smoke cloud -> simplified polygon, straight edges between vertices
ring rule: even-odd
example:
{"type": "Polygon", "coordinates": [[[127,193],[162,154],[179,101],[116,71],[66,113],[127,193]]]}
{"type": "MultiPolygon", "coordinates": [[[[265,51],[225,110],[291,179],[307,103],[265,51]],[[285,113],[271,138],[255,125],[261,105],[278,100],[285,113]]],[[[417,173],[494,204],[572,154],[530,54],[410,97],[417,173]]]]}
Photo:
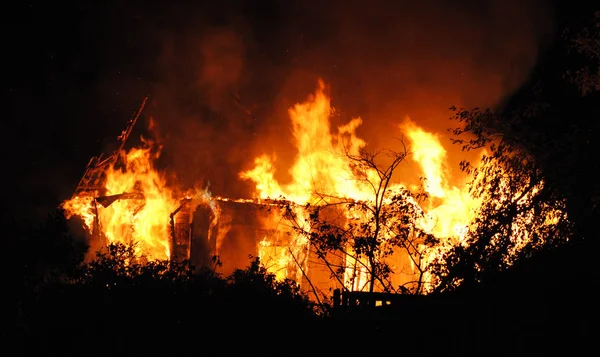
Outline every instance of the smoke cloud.
{"type": "Polygon", "coordinates": [[[535,64],[539,51],[552,33],[552,7],[544,1],[461,1],[457,2],[429,1],[418,2],[386,1],[363,2],[355,1],[276,3],[262,11],[249,12],[244,6],[216,10],[221,20],[207,25],[204,16],[176,32],[163,31],[158,64],[164,80],[155,82],[153,89],[157,104],[156,117],[169,130],[169,142],[165,147],[170,153],[168,162],[186,184],[201,177],[211,182],[217,193],[229,195],[248,195],[247,188],[237,178],[237,174],[250,165],[255,154],[276,152],[283,171],[295,154],[291,141],[287,110],[314,90],[318,78],[323,78],[330,87],[330,93],[338,114],[333,119],[335,125],[360,115],[365,121],[358,133],[376,148],[391,147],[401,135],[398,126],[407,115],[426,130],[439,133],[457,170],[459,161],[464,158],[446,137],[450,122],[450,106],[495,107],[519,87],[535,64]]]}
{"type": "MultiPolygon", "coordinates": [[[[64,199],[75,185],[90,156],[99,155],[124,127],[127,118],[146,94],[151,98],[131,140],[140,136],[151,117],[159,129],[164,151],[160,163],[180,185],[189,187],[199,182],[210,182],[212,193],[231,196],[247,196],[251,188],[238,179],[238,173],[250,166],[255,155],[276,152],[285,175],[285,163],[295,155],[287,112],[290,106],[305,99],[315,88],[317,79],[322,77],[329,86],[335,108],[334,125],[360,115],[365,121],[358,134],[376,148],[393,147],[395,138],[402,135],[398,127],[406,115],[427,130],[446,136],[450,105],[488,107],[497,105],[519,87],[535,64],[540,49],[553,32],[553,8],[547,0],[510,1],[342,1],[237,1],[222,3],[177,1],[166,3],[136,4],[129,2],[87,3],[78,8],[78,16],[59,17],[70,12],[57,6],[39,10],[39,17],[31,17],[31,39],[24,48],[37,60],[43,58],[57,64],[31,67],[47,69],[43,75],[32,72],[31,76],[42,89],[46,99],[21,100],[22,107],[35,108],[35,116],[62,118],[62,123],[47,121],[39,126],[65,135],[45,141],[42,133],[27,140],[47,148],[60,141],[62,162],[30,169],[38,177],[49,177],[40,171],[62,167],[65,175],[57,186],[64,199]],[[78,30],[63,33],[53,24],[62,18],[66,27],[78,30]]],[[[22,189],[39,196],[34,185],[22,189]]],[[[458,168],[458,154],[451,157],[458,168]]]]}

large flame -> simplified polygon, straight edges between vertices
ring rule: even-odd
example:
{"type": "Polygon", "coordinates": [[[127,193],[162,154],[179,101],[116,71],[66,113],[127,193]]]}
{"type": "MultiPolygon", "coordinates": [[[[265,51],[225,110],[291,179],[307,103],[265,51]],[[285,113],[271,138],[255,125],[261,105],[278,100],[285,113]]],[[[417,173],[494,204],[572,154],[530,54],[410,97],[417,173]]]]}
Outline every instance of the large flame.
{"type": "Polygon", "coordinates": [[[358,155],[360,149],[367,145],[364,141],[356,136],[356,130],[362,123],[362,118],[355,118],[345,125],[338,127],[336,133],[332,135],[329,121],[331,112],[330,98],[324,93],[325,86],[323,81],[319,81],[317,90],[306,102],[297,104],[288,111],[292,124],[292,131],[298,153],[295,161],[289,171],[294,180],[284,185],[279,183],[275,178],[275,171],[274,158],[267,156],[261,156],[255,159],[255,165],[253,169],[241,173],[240,178],[253,180],[256,184],[256,195],[261,198],[278,198],[283,197],[300,205],[317,201],[321,199],[315,193],[326,193],[333,196],[360,199],[366,199],[370,198],[368,191],[360,183],[353,179],[349,167],[350,162],[346,154],[358,155]]]}
{"type": "Polygon", "coordinates": [[[126,156],[125,160],[126,166],[122,169],[110,168],[107,173],[107,179],[106,186],[108,194],[117,194],[127,192],[140,192],[144,198],[119,200],[104,209],[100,223],[109,242],[121,242],[125,243],[142,242],[139,247],[144,249],[145,255],[153,258],[166,259],[170,258],[169,234],[167,220],[169,216],[178,206],[178,201],[174,199],[173,192],[166,186],[164,177],[152,168],[153,156],[150,148],[133,148],[126,156]]]}
{"type": "Polygon", "coordinates": [[[164,175],[155,169],[154,162],[160,153],[152,142],[146,140],[143,148],[133,148],[128,152],[120,152],[122,165],[118,167],[112,166],[106,170],[105,192],[102,196],[92,195],[76,196],[62,204],[68,218],[74,215],[83,217],[85,226],[91,234],[100,233],[107,243],[121,243],[127,245],[133,245],[137,256],[149,260],[166,260],[171,258],[172,240],[172,223],[170,219],[183,204],[194,206],[209,201],[209,193],[204,190],[191,190],[183,194],[178,194],[168,186],[164,175]]]}
{"type": "MultiPolygon", "coordinates": [[[[275,158],[265,155],[255,158],[253,167],[239,174],[241,179],[254,181],[255,185],[254,199],[245,200],[213,197],[205,190],[194,190],[182,194],[168,185],[164,175],[154,168],[154,163],[160,152],[148,140],[145,146],[121,153],[121,166],[111,166],[106,172],[105,192],[101,194],[77,196],[63,203],[67,215],[79,215],[91,233],[101,232],[107,243],[135,244],[137,254],[148,259],[171,259],[173,246],[172,217],[186,201],[192,206],[207,204],[214,214],[209,230],[216,230],[215,234],[207,233],[209,237],[216,236],[215,254],[219,253],[221,244],[228,233],[228,221],[221,214],[218,201],[232,201],[247,203],[283,198],[289,203],[287,215],[294,217],[294,224],[310,232],[310,220],[305,207],[312,205],[327,205],[332,199],[369,202],[375,198],[372,184],[380,178],[374,170],[366,170],[362,180],[357,180],[353,167],[352,157],[358,157],[368,144],[356,134],[363,122],[362,118],[354,118],[345,124],[332,129],[330,122],[332,106],[323,81],[319,81],[315,92],[310,95],[305,102],[294,105],[288,112],[297,153],[295,160],[286,168],[292,179],[288,182],[278,182],[274,171],[282,165],[275,158]]],[[[431,262],[444,249],[461,242],[478,204],[469,194],[465,183],[454,184],[446,164],[448,155],[438,136],[421,128],[408,117],[398,123],[398,128],[408,137],[409,159],[417,163],[421,172],[414,173],[425,179],[424,189],[430,198],[424,202],[410,201],[426,214],[419,223],[420,228],[444,241],[433,250],[424,244],[417,247],[421,262],[431,262]]],[[[311,268],[310,243],[308,238],[284,224],[284,212],[274,212],[257,218],[266,229],[258,233],[257,251],[261,262],[280,279],[289,278],[301,283],[311,268]]],[[[362,290],[369,278],[362,261],[353,258],[351,252],[344,262],[346,271],[344,283],[348,289],[362,290]]],[[[408,186],[396,179],[388,189],[399,190],[408,186]]],[[[360,219],[360,213],[348,210],[345,214],[347,219],[360,219]]],[[[406,264],[396,262],[391,265],[401,271],[406,264]]]]}
{"type": "Polygon", "coordinates": [[[447,164],[448,160],[446,151],[441,143],[438,134],[427,132],[415,124],[408,116],[400,126],[401,130],[406,134],[409,139],[413,159],[420,167],[425,180],[424,189],[430,197],[424,209],[427,213],[426,229],[437,237],[456,239],[462,239],[466,233],[468,225],[474,217],[474,213],[480,203],[469,194],[467,183],[462,181],[459,185],[454,185],[447,164]]]}
{"type": "MultiPolygon", "coordinates": [[[[317,89],[305,102],[296,104],[288,111],[298,155],[288,169],[292,180],[287,183],[280,183],[275,178],[275,158],[267,156],[256,157],[254,167],[239,174],[241,178],[255,181],[256,195],[262,198],[283,198],[299,205],[318,205],[327,203],[327,198],[335,197],[361,201],[375,200],[373,188],[365,182],[377,182],[378,178],[375,171],[367,171],[367,180],[357,180],[353,177],[351,157],[359,155],[361,149],[365,148],[366,142],[356,135],[356,130],[362,123],[362,118],[355,118],[333,130],[330,126],[331,104],[323,82],[319,81],[317,89]]],[[[453,186],[446,165],[446,152],[436,135],[425,131],[407,118],[398,126],[409,138],[412,158],[420,167],[426,182],[425,189],[430,197],[427,206],[423,208],[427,215],[420,223],[422,228],[438,237],[447,239],[446,247],[462,238],[471,219],[477,203],[469,196],[466,185],[453,186]]],[[[297,235],[286,242],[285,249],[274,250],[273,245],[281,244],[265,236],[258,248],[260,256],[267,259],[272,253],[270,269],[281,277],[289,266],[299,266],[297,257],[306,252],[308,243],[306,237],[297,235]]],[[[345,282],[349,289],[359,290],[366,285],[367,273],[351,258],[346,261],[347,271],[345,282]]],[[[427,247],[422,246],[424,259],[431,260],[440,252],[439,248],[426,253],[427,247]]],[[[296,216],[301,218],[303,225],[308,225],[307,213],[298,208],[296,216]]],[[[390,190],[406,186],[399,182],[394,182],[390,190]]],[[[305,270],[295,271],[293,275],[306,274],[305,270]]]]}

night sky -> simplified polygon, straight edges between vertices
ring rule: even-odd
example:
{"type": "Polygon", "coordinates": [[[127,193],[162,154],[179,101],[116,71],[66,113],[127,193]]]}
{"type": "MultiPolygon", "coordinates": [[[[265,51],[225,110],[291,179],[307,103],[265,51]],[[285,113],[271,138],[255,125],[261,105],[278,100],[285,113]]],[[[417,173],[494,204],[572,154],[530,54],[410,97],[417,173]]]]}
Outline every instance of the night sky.
{"type": "Polygon", "coordinates": [[[165,147],[159,165],[181,185],[188,186],[199,180],[210,180],[213,193],[237,197],[249,194],[249,187],[237,179],[237,173],[250,165],[253,157],[270,149],[282,159],[294,157],[285,110],[311,93],[319,76],[329,84],[333,102],[344,122],[357,115],[366,121],[359,134],[376,147],[384,147],[394,139],[396,125],[407,115],[426,129],[446,135],[450,105],[492,107],[499,105],[524,83],[543,49],[550,45],[557,31],[557,5],[547,1],[419,1],[343,1],[87,1],[23,2],[5,13],[3,37],[3,85],[9,108],[4,117],[3,176],[5,180],[2,209],[17,220],[41,220],[73,191],[90,157],[109,150],[144,97],[149,96],[148,104],[129,142],[134,145],[141,135],[156,137],[165,147]],[[155,132],[146,130],[151,117],[157,124],[155,132]]]}

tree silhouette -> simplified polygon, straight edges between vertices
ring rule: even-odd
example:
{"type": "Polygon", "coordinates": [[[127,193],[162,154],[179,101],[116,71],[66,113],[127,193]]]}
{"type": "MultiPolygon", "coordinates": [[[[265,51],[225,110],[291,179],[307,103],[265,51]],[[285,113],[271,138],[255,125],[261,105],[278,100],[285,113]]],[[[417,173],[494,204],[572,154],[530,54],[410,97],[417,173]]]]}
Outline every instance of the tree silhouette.
{"type": "Polygon", "coordinates": [[[533,253],[545,246],[555,246],[570,239],[572,226],[567,217],[566,203],[563,197],[559,196],[546,184],[544,172],[538,166],[535,158],[525,150],[521,150],[512,134],[501,127],[499,123],[506,123],[502,116],[487,110],[482,112],[478,109],[468,110],[452,108],[455,112],[454,119],[466,124],[462,127],[454,130],[455,135],[473,134],[469,139],[455,138],[455,143],[462,144],[464,150],[487,149],[479,166],[473,167],[467,161],[461,164],[463,169],[473,175],[470,190],[471,194],[482,203],[462,243],[453,247],[450,251],[443,255],[435,266],[435,274],[440,280],[440,284],[435,288],[439,291],[451,290],[462,284],[478,283],[486,279],[487,274],[505,270],[514,264],[517,260],[530,257],[533,253]]]}
{"type": "Polygon", "coordinates": [[[600,43],[599,16],[597,12],[587,25],[582,27],[575,23],[557,41],[528,84],[509,101],[495,110],[452,108],[458,127],[453,129],[454,142],[466,150],[486,149],[482,165],[474,168],[470,163],[462,162],[462,169],[473,174],[471,192],[483,202],[476,220],[470,228],[465,245],[457,246],[444,258],[445,262],[437,267],[436,274],[443,278],[438,291],[452,290],[460,284],[478,283],[541,250],[551,249],[585,241],[588,248],[576,259],[580,262],[575,264],[585,271],[581,263],[590,261],[585,251],[593,251],[597,226],[600,191],[597,178],[599,148],[595,141],[600,128],[596,119],[600,113],[598,83],[600,43]]]}
{"type": "Polygon", "coordinates": [[[325,265],[339,286],[346,290],[397,292],[418,294],[424,292],[427,264],[423,258],[426,248],[436,243],[435,238],[418,226],[418,220],[424,217],[418,201],[427,197],[423,192],[413,193],[403,186],[391,184],[394,174],[409,153],[402,142],[402,151],[397,152],[392,150],[369,151],[363,148],[357,154],[345,153],[349,160],[352,174],[350,179],[355,181],[358,187],[365,188],[369,194],[368,199],[359,200],[324,192],[315,192],[318,202],[303,207],[304,212],[308,211],[308,225],[304,224],[297,211],[289,202],[282,202],[285,211],[284,216],[291,224],[296,233],[307,238],[310,249],[321,263],[325,265]],[[395,286],[391,276],[404,272],[410,278],[395,286]],[[394,266],[391,260],[394,254],[403,254],[406,264],[394,266]]]}

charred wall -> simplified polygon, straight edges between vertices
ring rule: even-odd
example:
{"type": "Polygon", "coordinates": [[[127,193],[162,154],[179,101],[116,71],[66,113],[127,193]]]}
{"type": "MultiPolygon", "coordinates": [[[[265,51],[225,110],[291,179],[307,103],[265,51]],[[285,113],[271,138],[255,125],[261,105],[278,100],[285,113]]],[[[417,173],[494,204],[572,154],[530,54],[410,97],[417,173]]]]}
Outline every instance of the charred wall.
{"type": "Polygon", "coordinates": [[[256,236],[256,230],[261,228],[258,218],[265,208],[256,204],[225,201],[220,201],[216,213],[209,206],[203,205],[199,206],[194,213],[192,225],[192,237],[191,262],[196,268],[208,267],[214,264],[213,257],[218,256],[222,265],[219,271],[226,276],[238,268],[242,269],[248,266],[252,258],[258,256],[256,236]]]}
{"type": "Polygon", "coordinates": [[[213,212],[208,205],[199,205],[192,215],[191,232],[191,238],[190,261],[193,266],[199,269],[211,266],[212,258],[216,249],[216,230],[210,228],[215,217],[213,212]]]}

